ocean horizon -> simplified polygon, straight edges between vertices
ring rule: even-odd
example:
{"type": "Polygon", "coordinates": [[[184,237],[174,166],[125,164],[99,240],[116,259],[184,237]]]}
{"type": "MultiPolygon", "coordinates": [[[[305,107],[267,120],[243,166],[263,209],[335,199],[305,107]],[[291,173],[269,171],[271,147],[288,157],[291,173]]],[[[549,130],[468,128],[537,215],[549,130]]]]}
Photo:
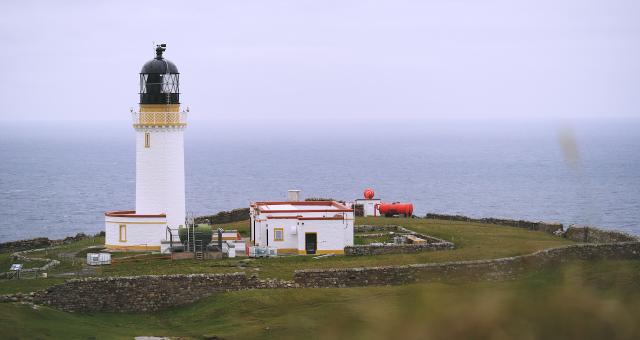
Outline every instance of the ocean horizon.
{"type": "MultiPolygon", "coordinates": [[[[638,119],[587,119],[558,121],[549,119],[505,120],[422,119],[372,120],[334,118],[310,120],[256,119],[241,120],[191,121],[185,133],[185,155],[187,211],[197,216],[248,206],[251,201],[285,199],[287,189],[301,189],[303,197],[326,197],[350,201],[361,197],[364,189],[371,186],[382,201],[413,202],[415,215],[423,216],[428,212],[484,217],[497,217],[596,226],[640,235],[640,140],[638,119]]],[[[114,121],[46,121],[0,122],[0,242],[37,237],[62,238],[79,232],[96,233],[104,230],[104,211],[133,210],[135,203],[135,160],[134,131],[129,120],[114,121]]]]}

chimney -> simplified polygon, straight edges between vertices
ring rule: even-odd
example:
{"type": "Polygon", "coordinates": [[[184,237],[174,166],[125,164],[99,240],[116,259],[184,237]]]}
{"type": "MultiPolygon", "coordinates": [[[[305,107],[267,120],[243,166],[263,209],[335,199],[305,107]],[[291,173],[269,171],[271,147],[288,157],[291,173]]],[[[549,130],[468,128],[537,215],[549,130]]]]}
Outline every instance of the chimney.
{"type": "Polygon", "coordinates": [[[300,201],[300,190],[288,190],[287,196],[287,200],[290,202],[296,202],[300,201]]]}

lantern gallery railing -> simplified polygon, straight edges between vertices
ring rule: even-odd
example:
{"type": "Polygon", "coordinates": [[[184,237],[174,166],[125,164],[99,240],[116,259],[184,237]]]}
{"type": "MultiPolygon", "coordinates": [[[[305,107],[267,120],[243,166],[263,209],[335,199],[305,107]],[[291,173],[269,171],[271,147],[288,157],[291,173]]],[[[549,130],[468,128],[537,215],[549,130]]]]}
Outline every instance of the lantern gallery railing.
{"type": "Polygon", "coordinates": [[[132,115],[133,123],[134,127],[145,126],[185,126],[186,124],[187,112],[133,112],[132,115]]]}

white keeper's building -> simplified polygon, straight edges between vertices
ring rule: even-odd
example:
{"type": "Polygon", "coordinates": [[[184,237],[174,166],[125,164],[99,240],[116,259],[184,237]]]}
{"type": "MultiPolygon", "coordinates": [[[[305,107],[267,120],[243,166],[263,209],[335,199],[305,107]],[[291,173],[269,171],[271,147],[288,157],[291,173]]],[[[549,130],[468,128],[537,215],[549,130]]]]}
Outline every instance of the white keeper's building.
{"type": "Polygon", "coordinates": [[[139,112],[133,112],[133,125],[136,135],[136,191],[135,210],[105,212],[105,245],[108,250],[136,250],[159,251],[168,249],[168,235],[167,228],[177,229],[185,224],[185,181],[184,158],[184,131],[186,127],[186,112],[180,110],[179,93],[179,73],[176,65],[162,57],[166,45],[157,45],[155,58],[144,64],[140,73],[140,99],[139,112]]]}
{"type": "Polygon", "coordinates": [[[354,220],[354,214],[353,210],[335,201],[296,201],[276,202],[255,202],[250,205],[251,245],[273,247],[277,248],[278,254],[343,254],[345,246],[353,246],[354,220]]]}

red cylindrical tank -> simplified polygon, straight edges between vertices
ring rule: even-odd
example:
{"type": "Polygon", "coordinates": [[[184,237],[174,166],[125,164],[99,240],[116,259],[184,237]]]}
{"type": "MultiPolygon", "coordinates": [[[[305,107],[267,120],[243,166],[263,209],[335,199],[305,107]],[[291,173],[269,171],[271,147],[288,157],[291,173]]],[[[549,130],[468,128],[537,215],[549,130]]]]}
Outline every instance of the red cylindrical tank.
{"type": "Polygon", "coordinates": [[[407,217],[412,216],[413,211],[413,207],[412,203],[405,203],[396,202],[392,203],[382,203],[378,206],[378,210],[380,214],[388,217],[395,215],[403,215],[407,217]]]}
{"type": "Polygon", "coordinates": [[[369,188],[368,188],[364,190],[364,198],[367,199],[373,199],[373,198],[375,194],[373,189],[369,188]]]}

